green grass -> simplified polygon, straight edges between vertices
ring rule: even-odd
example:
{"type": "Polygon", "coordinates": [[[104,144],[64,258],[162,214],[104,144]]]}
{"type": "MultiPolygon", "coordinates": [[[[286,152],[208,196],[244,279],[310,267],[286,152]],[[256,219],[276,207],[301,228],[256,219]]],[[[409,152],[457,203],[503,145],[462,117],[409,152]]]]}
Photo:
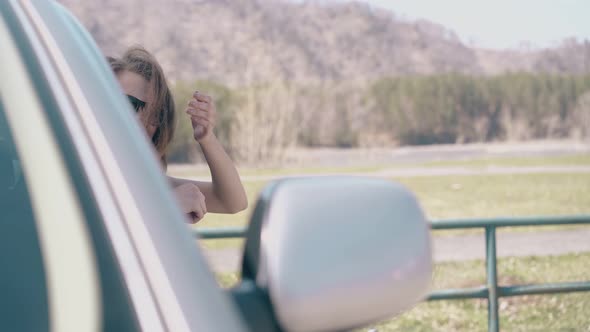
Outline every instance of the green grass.
{"type": "MultiPolygon", "coordinates": [[[[420,163],[410,163],[386,164],[367,166],[327,167],[289,168],[242,168],[238,170],[242,177],[259,176],[282,176],[304,174],[359,173],[373,173],[390,169],[409,169],[417,167],[426,168],[437,168],[441,167],[448,168],[456,167],[481,169],[494,166],[501,167],[523,167],[546,166],[590,166],[590,154],[574,154],[572,155],[546,157],[523,157],[519,158],[515,157],[507,158],[500,157],[471,159],[467,160],[455,160],[435,161],[420,163]]],[[[176,168],[172,165],[170,175],[181,177],[197,177],[206,178],[210,177],[209,170],[201,166],[193,168],[187,167],[176,168]]]]}
{"type": "MultiPolygon", "coordinates": [[[[543,174],[448,176],[394,178],[415,192],[430,219],[511,216],[526,216],[590,214],[590,174],[581,173],[543,174]]],[[[525,296],[500,299],[500,325],[502,331],[590,331],[590,292],[540,296],[525,296]]],[[[483,300],[453,300],[421,303],[413,309],[394,319],[385,321],[363,329],[376,328],[380,331],[487,331],[487,302],[483,300]]],[[[547,257],[503,258],[498,261],[498,277],[501,285],[590,280],[590,253],[547,257]]],[[[436,265],[432,289],[472,287],[485,284],[485,271],[484,260],[442,263],[436,265]]],[[[491,165],[514,166],[590,165],[590,155],[555,157],[549,159],[531,158],[494,159],[433,163],[426,165],[434,167],[485,167],[491,165]]],[[[232,216],[210,215],[197,227],[239,226],[245,225],[258,193],[266,181],[245,182],[250,204],[249,210],[232,216]]],[[[244,240],[203,240],[206,247],[224,247],[241,245],[244,240]]],[[[218,274],[218,282],[225,287],[235,285],[240,278],[236,273],[218,274]]],[[[519,230],[528,230],[532,228],[509,228],[508,231],[519,230]]],[[[565,226],[542,227],[542,229],[563,228],[565,226]]],[[[448,231],[454,235],[466,231],[448,231]]],[[[435,234],[447,234],[438,230],[435,234]]],[[[307,173],[317,173],[316,169],[307,173]]]]}
{"type": "Polygon", "coordinates": [[[590,154],[574,154],[572,155],[546,157],[523,157],[517,158],[513,157],[507,158],[498,157],[490,158],[480,158],[467,160],[445,161],[436,161],[424,163],[419,165],[430,167],[460,167],[483,168],[492,166],[513,167],[551,166],[590,166],[590,154]]]}
{"type": "MultiPolygon", "coordinates": [[[[500,322],[501,330],[508,331],[587,331],[590,327],[590,292],[553,295],[522,296],[500,299],[500,322]]],[[[378,323],[359,331],[375,328],[380,332],[389,331],[487,331],[487,301],[479,300],[456,300],[425,302],[418,305],[413,309],[393,319],[378,323]]],[[[590,281],[590,253],[543,257],[500,258],[498,264],[498,277],[500,285],[577,281],[590,281]]],[[[485,284],[485,271],[484,260],[442,263],[436,265],[432,289],[458,288],[479,286],[485,284]]],[[[224,287],[231,287],[239,281],[239,276],[235,273],[217,274],[218,283],[224,287]]]]}
{"type": "Polygon", "coordinates": [[[473,217],[519,216],[556,215],[590,213],[590,173],[584,174],[553,174],[490,175],[466,176],[446,176],[403,178],[394,179],[402,183],[415,192],[430,219],[473,217]]]}
{"type": "MultiPolygon", "coordinates": [[[[590,214],[590,173],[568,174],[545,174],[450,176],[413,177],[392,179],[405,185],[415,192],[430,219],[465,218],[476,217],[563,215],[580,214],[590,214]]],[[[221,227],[246,225],[256,201],[258,194],[267,182],[263,181],[244,182],[249,201],[249,208],[245,211],[232,215],[209,214],[196,227],[221,227]]],[[[241,240],[211,240],[203,241],[205,246],[209,248],[234,247],[240,245],[241,240]]],[[[542,229],[562,229],[567,226],[542,227],[542,229]]],[[[532,228],[508,228],[509,231],[529,230],[532,228]]],[[[449,231],[455,234],[469,232],[468,231],[449,231]]],[[[450,233],[438,231],[434,234],[446,234],[450,233]]]]}
{"type": "MultiPolygon", "coordinates": [[[[500,328],[505,331],[587,331],[590,327],[590,292],[552,295],[521,296],[500,299],[500,328]]],[[[451,301],[437,301],[421,303],[415,308],[396,318],[374,325],[380,332],[387,331],[487,331],[487,302],[483,300],[453,300],[451,301]]],[[[543,257],[508,258],[498,259],[498,278],[501,285],[575,281],[590,281],[590,253],[543,257]]],[[[443,263],[436,266],[433,289],[471,287],[485,284],[485,270],[484,261],[478,261],[443,263]]]]}

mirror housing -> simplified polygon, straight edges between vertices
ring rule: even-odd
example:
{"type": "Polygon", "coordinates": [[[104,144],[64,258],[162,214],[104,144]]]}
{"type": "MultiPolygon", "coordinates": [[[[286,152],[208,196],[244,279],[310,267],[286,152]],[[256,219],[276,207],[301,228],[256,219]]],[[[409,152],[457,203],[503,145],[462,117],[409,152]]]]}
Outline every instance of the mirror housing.
{"type": "Polygon", "coordinates": [[[415,196],[406,188],[395,182],[374,178],[331,176],[324,177],[293,178],[276,181],[263,190],[255,209],[247,235],[242,274],[244,283],[252,283],[267,296],[277,321],[284,331],[318,331],[350,329],[390,317],[410,308],[426,296],[432,277],[432,258],[429,225],[415,196]]]}

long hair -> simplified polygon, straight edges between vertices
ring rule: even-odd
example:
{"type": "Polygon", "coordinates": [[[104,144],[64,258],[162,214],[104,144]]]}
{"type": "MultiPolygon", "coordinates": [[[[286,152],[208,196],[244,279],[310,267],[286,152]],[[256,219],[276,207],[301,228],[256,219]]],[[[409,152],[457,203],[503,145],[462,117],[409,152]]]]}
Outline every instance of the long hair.
{"type": "Polygon", "coordinates": [[[167,148],[173,137],[175,129],[175,106],[172,94],[169,88],[162,69],[155,57],[141,46],[132,46],[126,50],[121,58],[107,57],[112,69],[116,75],[124,71],[129,71],[137,74],[143,77],[150,85],[152,100],[146,102],[147,122],[157,124],[157,128],[151,139],[160,157],[165,168],[166,166],[166,158],[165,153],[167,148]]]}

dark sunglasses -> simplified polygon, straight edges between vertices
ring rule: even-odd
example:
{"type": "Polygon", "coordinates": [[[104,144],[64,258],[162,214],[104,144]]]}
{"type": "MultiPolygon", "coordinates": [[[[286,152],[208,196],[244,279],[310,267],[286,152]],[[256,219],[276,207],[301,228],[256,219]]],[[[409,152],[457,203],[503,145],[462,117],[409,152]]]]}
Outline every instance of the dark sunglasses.
{"type": "Polygon", "coordinates": [[[136,112],[138,112],[144,108],[146,104],[147,103],[133,96],[129,95],[127,95],[127,96],[129,100],[136,112]]]}

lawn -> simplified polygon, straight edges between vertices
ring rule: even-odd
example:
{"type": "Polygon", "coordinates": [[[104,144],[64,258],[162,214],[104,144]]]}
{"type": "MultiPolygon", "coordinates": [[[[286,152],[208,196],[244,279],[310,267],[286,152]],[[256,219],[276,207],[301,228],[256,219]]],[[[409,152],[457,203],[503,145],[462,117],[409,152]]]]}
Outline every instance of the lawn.
{"type": "MultiPolygon", "coordinates": [[[[469,217],[518,216],[576,214],[585,213],[590,213],[590,173],[551,173],[549,174],[487,175],[407,177],[390,179],[405,185],[416,194],[430,219],[469,217]]],[[[241,226],[245,225],[260,191],[269,182],[263,181],[244,182],[249,202],[249,208],[245,211],[232,215],[209,214],[197,227],[210,227],[241,226]]]]}
{"type": "MultiPolygon", "coordinates": [[[[482,217],[590,214],[590,173],[568,173],[564,172],[509,175],[465,175],[389,178],[405,185],[416,194],[430,219],[482,217]]],[[[540,296],[525,296],[500,299],[500,326],[502,331],[590,331],[590,292],[540,296]]],[[[483,300],[452,300],[444,301],[424,302],[399,317],[370,326],[361,330],[376,329],[381,332],[386,331],[487,331],[487,302],[483,300]]],[[[498,262],[498,278],[501,285],[590,280],[590,253],[546,257],[500,258],[498,262]]],[[[436,265],[432,289],[472,287],[485,284],[485,268],[483,260],[460,262],[444,262],[436,265]]],[[[426,167],[460,167],[479,168],[493,166],[518,167],[568,165],[590,166],[590,155],[543,158],[484,159],[465,161],[428,163],[420,165],[426,167]]],[[[268,181],[244,181],[250,204],[249,210],[230,216],[209,214],[197,227],[243,226],[248,219],[258,193],[268,181]]],[[[203,240],[206,247],[239,246],[243,240],[203,240]]],[[[227,288],[239,281],[239,276],[235,273],[218,274],[218,281],[227,288]]],[[[346,169],[307,170],[297,170],[298,173],[346,172],[346,169]]],[[[261,170],[259,174],[282,175],[289,174],[288,170],[277,172],[261,170]]],[[[531,228],[511,228],[507,231],[522,230],[530,232],[531,228]]],[[[438,231],[434,234],[444,236],[447,232],[438,231]]],[[[358,168],[350,168],[350,172],[359,172],[358,168]]],[[[377,170],[366,168],[367,174],[377,170]]]]}
{"type": "MultiPolygon", "coordinates": [[[[522,296],[500,299],[500,328],[505,331],[588,331],[590,327],[590,292],[549,295],[522,296]]],[[[364,331],[375,327],[379,332],[390,331],[487,331],[487,301],[478,299],[476,300],[455,300],[424,302],[407,312],[393,319],[378,323],[358,331],[364,331]]],[[[590,280],[590,253],[543,257],[503,258],[498,259],[498,277],[500,285],[577,281],[590,280]]],[[[435,266],[433,289],[472,287],[485,284],[485,266],[482,260],[442,263],[435,266]]],[[[230,287],[238,281],[239,276],[234,273],[218,274],[218,282],[225,287],[230,287]]]]}
{"type": "Polygon", "coordinates": [[[445,176],[402,178],[394,179],[404,184],[416,193],[430,219],[470,217],[523,216],[576,214],[590,213],[590,173],[581,174],[553,173],[548,174],[489,175],[475,176],[445,176]]]}
{"type": "MultiPolygon", "coordinates": [[[[431,219],[510,216],[530,216],[555,215],[590,214],[590,173],[552,173],[544,174],[446,176],[411,177],[390,179],[400,182],[416,193],[427,215],[431,219]]],[[[250,204],[246,211],[233,215],[208,214],[205,219],[194,227],[221,227],[246,225],[259,192],[268,183],[264,181],[244,182],[250,204]]],[[[207,240],[204,245],[210,248],[237,246],[242,240],[207,240]]],[[[450,232],[436,232],[437,235],[444,235],[450,232]]],[[[456,234],[467,231],[452,231],[456,234]]],[[[552,228],[564,228],[564,226],[556,226],[552,228]]],[[[510,228],[519,231],[524,229],[510,228]]],[[[532,228],[524,228],[525,231],[532,228]]]]}
{"type": "MultiPolygon", "coordinates": [[[[419,163],[409,163],[405,162],[397,164],[386,164],[366,166],[328,167],[284,168],[240,168],[239,172],[242,177],[265,176],[282,176],[304,174],[363,173],[369,174],[390,169],[409,169],[417,167],[422,168],[451,168],[455,167],[462,168],[470,168],[481,169],[489,167],[528,167],[551,166],[590,166],[590,154],[575,154],[571,155],[546,157],[527,157],[513,158],[499,157],[481,158],[461,160],[454,160],[434,161],[419,163]]],[[[208,169],[202,165],[195,167],[180,165],[171,165],[170,168],[171,175],[182,177],[191,177],[208,178],[210,175],[208,169]]]]}
{"type": "Polygon", "coordinates": [[[499,157],[481,158],[465,160],[445,161],[438,161],[428,162],[418,165],[430,167],[464,167],[483,168],[495,166],[500,167],[525,167],[548,166],[590,166],[590,154],[572,154],[574,155],[569,155],[546,157],[523,157],[517,158],[499,157]]]}

